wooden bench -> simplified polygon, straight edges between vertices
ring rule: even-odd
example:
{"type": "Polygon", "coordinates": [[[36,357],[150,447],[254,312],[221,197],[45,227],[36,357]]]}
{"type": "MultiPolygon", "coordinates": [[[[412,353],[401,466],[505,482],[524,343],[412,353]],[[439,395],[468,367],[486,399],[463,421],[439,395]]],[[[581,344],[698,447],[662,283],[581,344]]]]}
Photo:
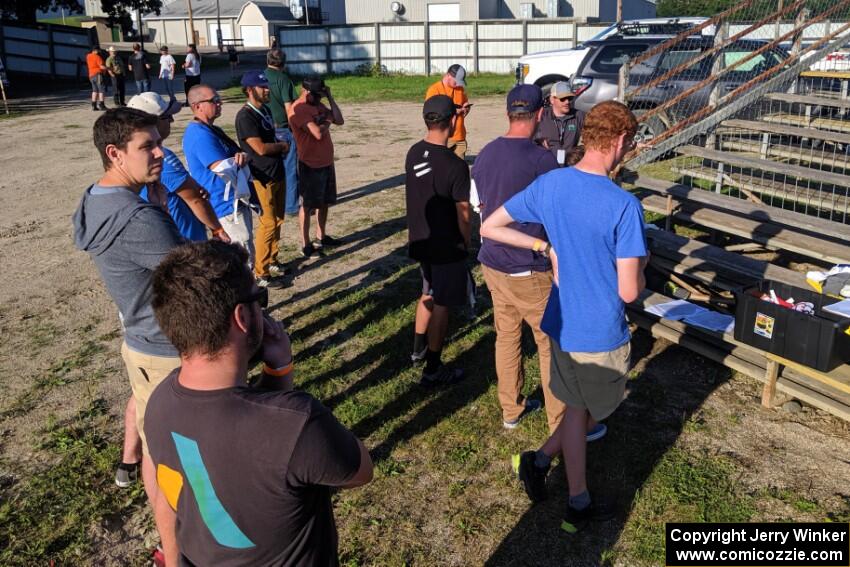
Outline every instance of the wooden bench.
{"type": "Polygon", "coordinates": [[[850,121],[830,118],[807,116],[782,112],[776,112],[761,116],[761,120],[763,121],[781,124],[797,125],[823,131],[824,130],[839,132],[850,132],[850,121]]]}
{"type": "Polygon", "coordinates": [[[789,125],[772,123],[761,120],[757,121],[751,120],[731,119],[721,122],[722,127],[746,130],[792,137],[805,138],[841,144],[850,145],[850,134],[835,132],[824,131],[811,128],[805,128],[789,125]]]}
{"type": "Polygon", "coordinates": [[[850,100],[846,99],[834,98],[806,95],[783,93],[777,92],[775,93],[768,93],[764,95],[767,99],[785,102],[791,104],[798,104],[808,106],[818,106],[834,108],[845,110],[850,109],[850,100]]]}
{"type": "Polygon", "coordinates": [[[643,176],[632,176],[629,180],[632,184],[658,194],[643,194],[641,199],[645,209],[669,217],[675,217],[708,228],[747,239],[773,249],[785,250],[830,263],[842,263],[850,261],[850,246],[845,245],[850,239],[850,226],[790,211],[783,210],[708,191],[643,176]]]}

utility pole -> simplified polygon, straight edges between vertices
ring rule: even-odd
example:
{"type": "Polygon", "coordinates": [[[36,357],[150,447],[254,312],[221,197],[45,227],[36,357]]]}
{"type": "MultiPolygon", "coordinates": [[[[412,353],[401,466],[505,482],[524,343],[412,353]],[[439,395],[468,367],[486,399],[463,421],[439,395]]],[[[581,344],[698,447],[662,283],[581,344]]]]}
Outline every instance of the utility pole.
{"type": "Polygon", "coordinates": [[[220,1],[216,0],[217,18],[217,40],[219,52],[223,52],[223,38],[221,29],[220,6],[220,1]]]}
{"type": "Polygon", "coordinates": [[[618,23],[622,22],[623,18],[623,14],[622,10],[623,6],[623,0],[617,0],[617,12],[616,19],[618,23]]]}
{"type": "Polygon", "coordinates": [[[186,0],[187,4],[188,13],[189,21],[189,25],[191,37],[190,41],[187,43],[195,43],[195,31],[193,17],[192,7],[191,0],[186,0]]]}
{"type": "Polygon", "coordinates": [[[141,11],[139,6],[137,5],[136,9],[136,13],[137,21],[141,51],[143,54],[144,50],[144,35],[142,27],[141,11]]]}
{"type": "Polygon", "coordinates": [[[309,10],[309,0],[304,0],[305,12],[305,19],[306,25],[310,25],[309,10]]]}

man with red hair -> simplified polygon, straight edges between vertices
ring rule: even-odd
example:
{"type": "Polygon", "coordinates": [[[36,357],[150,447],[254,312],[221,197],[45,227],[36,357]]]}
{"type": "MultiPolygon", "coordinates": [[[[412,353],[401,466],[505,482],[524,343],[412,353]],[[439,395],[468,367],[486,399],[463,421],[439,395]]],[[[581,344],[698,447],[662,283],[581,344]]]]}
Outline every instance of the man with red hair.
{"type": "Polygon", "coordinates": [[[489,216],[481,228],[482,237],[538,252],[551,259],[555,279],[541,324],[551,343],[551,388],[554,395],[568,406],[558,429],[538,451],[527,451],[519,457],[519,477],[532,501],[545,499],[545,481],[552,457],[563,452],[570,500],[561,528],[573,534],[591,521],[613,518],[612,509],[598,501],[591,501],[586,482],[586,433],[589,420],[605,420],[622,402],[630,359],[630,335],[625,316],[625,304],[636,300],[646,284],[643,273],[648,257],[643,231],[643,212],[639,200],[613,183],[608,176],[633,147],[638,122],[626,106],[614,100],[596,105],[586,116],[583,133],[586,154],[575,166],[547,172],[489,216]],[[513,222],[542,224],[549,242],[510,227],[513,222]]]}

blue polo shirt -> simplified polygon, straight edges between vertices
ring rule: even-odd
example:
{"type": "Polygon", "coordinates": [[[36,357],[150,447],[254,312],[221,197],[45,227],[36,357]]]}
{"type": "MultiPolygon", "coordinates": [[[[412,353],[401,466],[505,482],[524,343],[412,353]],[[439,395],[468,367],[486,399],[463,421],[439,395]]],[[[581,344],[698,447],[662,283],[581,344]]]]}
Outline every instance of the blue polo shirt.
{"type": "MultiPolygon", "coordinates": [[[[190,176],[174,152],[163,146],[164,157],[163,168],[160,181],[167,191],[167,204],[170,215],[174,221],[180,233],[186,240],[195,241],[207,241],[206,227],[195,216],[191,209],[177,193],[190,176]]],[[[150,202],[146,185],[139,193],[142,199],[150,202]]]]}
{"type": "Polygon", "coordinates": [[[514,221],[542,224],[557,254],[559,266],[559,285],[553,285],[540,328],[557,342],[563,352],[605,352],[613,350],[630,340],[630,336],[625,316],[625,305],[619,296],[616,259],[643,257],[647,252],[644,236],[643,211],[637,198],[622,189],[604,176],[587,173],[572,167],[549,172],[538,178],[529,187],[506,202],[504,206],[514,221]]]}
{"type": "Polygon", "coordinates": [[[237,152],[241,151],[238,146],[229,144],[226,140],[226,136],[221,130],[192,120],[187,126],[182,140],[183,150],[191,176],[209,193],[210,204],[219,218],[233,213],[233,192],[229,195],[230,199],[224,201],[225,182],[209,169],[210,164],[233,157],[237,152]]]}

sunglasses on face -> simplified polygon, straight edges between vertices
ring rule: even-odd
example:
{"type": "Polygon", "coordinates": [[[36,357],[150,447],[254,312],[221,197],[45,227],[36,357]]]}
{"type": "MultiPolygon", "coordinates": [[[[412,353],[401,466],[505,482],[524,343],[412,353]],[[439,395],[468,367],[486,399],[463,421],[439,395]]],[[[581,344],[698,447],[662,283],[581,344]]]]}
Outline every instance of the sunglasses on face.
{"type": "Polygon", "coordinates": [[[559,101],[563,103],[565,102],[569,102],[575,97],[571,96],[564,96],[566,97],[562,97],[558,98],[559,101]]]}
{"type": "Polygon", "coordinates": [[[266,288],[260,288],[255,291],[242,298],[237,300],[237,304],[248,304],[256,302],[264,309],[267,308],[269,300],[268,291],[266,288]]]}
{"type": "Polygon", "coordinates": [[[217,105],[222,103],[222,100],[220,96],[215,96],[211,98],[199,101],[194,104],[211,103],[217,105]]]}

